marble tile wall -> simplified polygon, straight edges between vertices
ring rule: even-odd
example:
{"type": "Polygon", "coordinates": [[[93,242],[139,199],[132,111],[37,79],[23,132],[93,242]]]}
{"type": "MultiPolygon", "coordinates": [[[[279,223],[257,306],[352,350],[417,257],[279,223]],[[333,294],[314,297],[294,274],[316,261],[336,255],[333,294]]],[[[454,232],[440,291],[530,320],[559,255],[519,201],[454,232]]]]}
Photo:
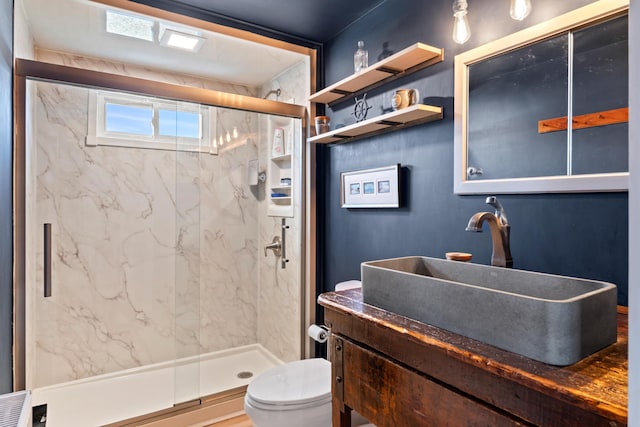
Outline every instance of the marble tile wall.
{"type": "MultiPolygon", "coordinates": [[[[301,356],[301,328],[306,329],[306,325],[301,325],[301,302],[303,285],[301,273],[303,265],[304,253],[301,242],[304,224],[301,201],[302,189],[302,151],[305,144],[299,139],[295,145],[293,163],[297,166],[294,171],[293,181],[294,189],[294,217],[285,219],[288,226],[286,240],[288,263],[285,270],[281,268],[279,260],[271,254],[267,257],[259,256],[258,333],[258,342],[283,361],[299,360],[301,356]]],[[[306,105],[309,97],[309,79],[308,64],[301,62],[273,79],[260,89],[263,95],[274,89],[281,89],[280,101],[306,105]]],[[[260,203],[260,244],[263,245],[272,240],[273,236],[280,236],[281,218],[267,216],[269,200],[265,196],[260,203]]],[[[264,117],[260,125],[261,140],[266,142],[259,145],[260,164],[266,166],[269,160],[272,137],[269,133],[268,118],[264,117]]]]}
{"type": "Polygon", "coordinates": [[[51,223],[53,239],[53,297],[39,298],[42,281],[42,239],[40,235],[34,249],[38,261],[36,282],[32,284],[35,342],[35,371],[33,388],[170,359],[174,352],[173,314],[174,308],[173,286],[176,265],[173,259],[175,243],[175,185],[176,155],[165,150],[155,159],[143,150],[108,147],[85,147],[84,138],[87,128],[88,89],[38,82],[35,112],[37,153],[36,224],[51,223]]]}
{"type": "Polygon", "coordinates": [[[157,81],[185,86],[195,87],[221,91],[231,93],[252,96],[256,96],[256,89],[252,87],[213,80],[209,80],[198,77],[160,71],[134,65],[115,62],[97,58],[91,58],[73,54],[53,51],[37,48],[35,51],[37,60],[50,63],[69,66],[84,69],[157,81]]]}
{"type": "MultiPolygon", "coordinates": [[[[30,387],[38,387],[202,353],[258,342],[258,257],[262,252],[258,229],[261,213],[258,201],[247,185],[246,161],[258,157],[258,115],[228,110],[218,110],[218,126],[239,128],[239,138],[215,156],[181,152],[100,146],[88,147],[83,143],[87,130],[88,89],[38,82],[33,109],[35,119],[34,150],[35,190],[30,201],[37,214],[28,250],[38,259],[30,289],[33,343],[28,358],[33,361],[30,387]],[[54,288],[52,298],[40,298],[42,275],[42,236],[41,223],[52,222],[54,239],[54,288]]],[[[186,80],[208,88],[250,94],[254,90],[218,82],[195,82],[179,76],[158,76],[147,70],[39,50],[40,60],[186,84],[186,80]]]]}
{"type": "Polygon", "coordinates": [[[259,202],[249,189],[247,167],[248,161],[258,157],[258,141],[256,137],[258,125],[258,114],[218,108],[218,130],[226,136],[226,130],[237,126],[238,138],[220,147],[218,156],[200,156],[200,195],[202,202],[200,213],[201,234],[200,247],[200,269],[201,293],[200,298],[201,346],[206,352],[257,343],[257,258],[263,254],[258,242],[259,202]],[[218,160],[214,165],[212,159],[218,160]]]}

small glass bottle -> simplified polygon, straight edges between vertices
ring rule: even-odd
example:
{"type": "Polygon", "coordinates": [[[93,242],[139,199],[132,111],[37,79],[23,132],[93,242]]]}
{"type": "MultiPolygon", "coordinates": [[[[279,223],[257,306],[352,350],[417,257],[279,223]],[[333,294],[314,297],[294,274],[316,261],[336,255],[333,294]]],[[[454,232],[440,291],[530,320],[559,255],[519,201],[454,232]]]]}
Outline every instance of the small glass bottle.
{"type": "Polygon", "coordinates": [[[368,51],[364,49],[364,41],[358,41],[358,48],[354,54],[354,69],[355,73],[358,73],[364,69],[368,67],[368,51]]]}

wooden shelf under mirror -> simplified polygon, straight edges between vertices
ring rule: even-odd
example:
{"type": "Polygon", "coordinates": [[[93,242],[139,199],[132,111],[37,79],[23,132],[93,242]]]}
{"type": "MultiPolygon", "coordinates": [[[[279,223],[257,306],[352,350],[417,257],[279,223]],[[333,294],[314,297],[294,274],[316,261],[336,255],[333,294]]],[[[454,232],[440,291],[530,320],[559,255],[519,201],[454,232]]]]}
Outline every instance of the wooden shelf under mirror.
{"type": "Polygon", "coordinates": [[[350,96],[355,95],[361,91],[372,88],[378,85],[393,79],[443,61],[444,57],[444,50],[421,43],[417,43],[372,65],[358,73],[350,76],[312,95],[308,100],[311,102],[332,104],[350,96]]]}
{"type": "Polygon", "coordinates": [[[316,143],[325,144],[329,143],[342,142],[364,136],[369,136],[386,131],[392,128],[404,128],[428,122],[443,119],[442,107],[418,104],[399,110],[395,111],[367,120],[330,131],[307,139],[311,143],[316,143]]]}

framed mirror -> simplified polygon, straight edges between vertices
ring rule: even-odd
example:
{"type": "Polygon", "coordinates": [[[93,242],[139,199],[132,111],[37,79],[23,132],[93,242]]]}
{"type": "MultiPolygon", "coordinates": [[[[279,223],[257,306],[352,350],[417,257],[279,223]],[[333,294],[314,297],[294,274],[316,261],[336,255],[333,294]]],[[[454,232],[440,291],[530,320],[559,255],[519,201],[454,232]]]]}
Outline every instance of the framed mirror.
{"type": "Polygon", "coordinates": [[[454,192],[458,194],[627,191],[628,184],[628,0],[601,0],[548,21],[458,55],[455,59],[454,172],[454,192]]]}

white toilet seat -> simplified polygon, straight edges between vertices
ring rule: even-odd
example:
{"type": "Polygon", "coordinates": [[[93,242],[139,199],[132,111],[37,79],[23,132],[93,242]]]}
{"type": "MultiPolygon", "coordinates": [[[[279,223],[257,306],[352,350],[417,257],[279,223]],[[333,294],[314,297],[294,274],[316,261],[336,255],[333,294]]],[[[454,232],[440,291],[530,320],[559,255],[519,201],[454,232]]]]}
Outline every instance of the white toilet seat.
{"type": "MultiPolygon", "coordinates": [[[[245,397],[245,411],[255,425],[262,427],[298,427],[302,425],[309,427],[331,427],[332,410],[331,398],[331,363],[324,359],[309,359],[288,363],[269,370],[258,376],[249,384],[245,397]]],[[[353,410],[352,414],[352,426],[375,427],[353,410]]]]}
{"type": "Polygon", "coordinates": [[[265,410],[282,411],[294,410],[323,405],[331,401],[331,363],[324,359],[318,358],[296,361],[273,368],[257,377],[248,385],[245,401],[256,408],[265,410]]]}

